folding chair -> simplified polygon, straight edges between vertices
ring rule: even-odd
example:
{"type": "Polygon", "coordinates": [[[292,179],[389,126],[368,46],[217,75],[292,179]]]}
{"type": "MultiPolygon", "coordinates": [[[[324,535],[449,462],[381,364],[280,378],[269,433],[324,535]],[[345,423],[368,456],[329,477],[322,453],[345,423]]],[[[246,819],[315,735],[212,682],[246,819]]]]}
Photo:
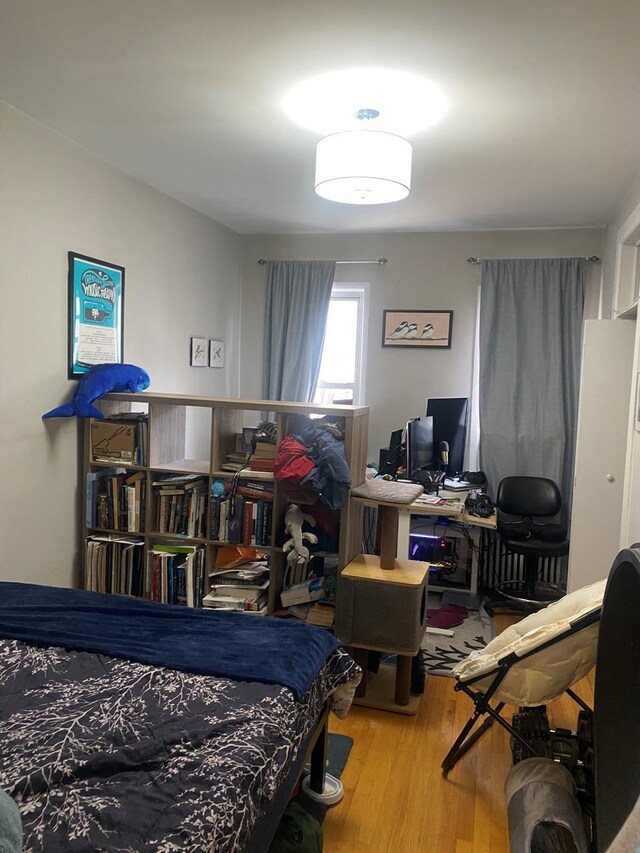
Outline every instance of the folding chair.
{"type": "Polygon", "coordinates": [[[465,693],[474,702],[474,711],[441,764],[444,776],[495,721],[520,742],[530,755],[536,755],[533,747],[500,715],[505,704],[528,707],[544,705],[558,698],[565,692],[585,711],[590,711],[588,705],[569,688],[586,675],[595,664],[599,623],[606,579],[577,590],[508,628],[481,650],[475,651],[452,670],[457,680],[454,689],[465,693]],[[486,719],[472,732],[477,721],[486,714],[486,719]]]}

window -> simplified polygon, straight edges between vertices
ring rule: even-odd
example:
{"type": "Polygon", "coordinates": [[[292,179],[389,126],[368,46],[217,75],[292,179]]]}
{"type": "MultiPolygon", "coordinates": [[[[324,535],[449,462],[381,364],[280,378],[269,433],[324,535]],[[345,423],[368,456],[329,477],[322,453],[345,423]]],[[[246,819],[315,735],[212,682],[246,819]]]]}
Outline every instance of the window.
{"type": "Polygon", "coordinates": [[[334,284],[331,297],[321,361],[319,376],[313,401],[324,405],[332,403],[362,404],[364,395],[364,329],[366,325],[365,313],[367,306],[368,284],[334,284]]]}

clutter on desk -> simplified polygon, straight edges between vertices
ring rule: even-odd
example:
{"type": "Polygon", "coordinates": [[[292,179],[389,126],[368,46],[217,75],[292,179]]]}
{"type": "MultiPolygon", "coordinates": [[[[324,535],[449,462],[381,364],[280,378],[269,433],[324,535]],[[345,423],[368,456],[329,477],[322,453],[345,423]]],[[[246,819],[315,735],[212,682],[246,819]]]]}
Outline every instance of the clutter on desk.
{"type": "Polygon", "coordinates": [[[467,513],[472,516],[487,518],[491,516],[495,513],[495,505],[491,498],[486,494],[478,492],[473,488],[469,493],[465,501],[465,508],[467,513]]]}

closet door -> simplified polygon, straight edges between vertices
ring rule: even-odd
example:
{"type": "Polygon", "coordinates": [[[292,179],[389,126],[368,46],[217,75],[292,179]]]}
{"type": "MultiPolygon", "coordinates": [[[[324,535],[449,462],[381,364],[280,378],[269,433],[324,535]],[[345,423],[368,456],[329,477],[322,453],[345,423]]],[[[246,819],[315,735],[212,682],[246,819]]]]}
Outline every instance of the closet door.
{"type": "Polygon", "coordinates": [[[613,560],[619,549],[627,435],[632,373],[635,323],[627,320],[587,320],[585,324],[578,419],[568,576],[568,592],[608,576],[613,560]]]}

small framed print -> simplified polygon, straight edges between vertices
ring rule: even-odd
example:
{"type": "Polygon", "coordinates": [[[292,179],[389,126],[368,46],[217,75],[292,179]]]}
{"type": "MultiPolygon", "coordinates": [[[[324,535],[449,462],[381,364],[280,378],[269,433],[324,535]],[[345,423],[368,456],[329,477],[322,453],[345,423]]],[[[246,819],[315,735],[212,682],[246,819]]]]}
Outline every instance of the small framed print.
{"type": "Polygon", "coordinates": [[[220,368],[224,367],[224,342],[219,340],[215,340],[209,339],[209,366],[212,367],[220,368]]]}
{"type": "Polygon", "coordinates": [[[431,348],[449,349],[451,345],[451,338],[453,311],[449,310],[428,311],[424,310],[383,310],[383,324],[382,347],[398,347],[431,348]]]}
{"type": "Polygon", "coordinates": [[[191,337],[190,362],[190,366],[201,367],[207,367],[207,338],[191,337]]]}

